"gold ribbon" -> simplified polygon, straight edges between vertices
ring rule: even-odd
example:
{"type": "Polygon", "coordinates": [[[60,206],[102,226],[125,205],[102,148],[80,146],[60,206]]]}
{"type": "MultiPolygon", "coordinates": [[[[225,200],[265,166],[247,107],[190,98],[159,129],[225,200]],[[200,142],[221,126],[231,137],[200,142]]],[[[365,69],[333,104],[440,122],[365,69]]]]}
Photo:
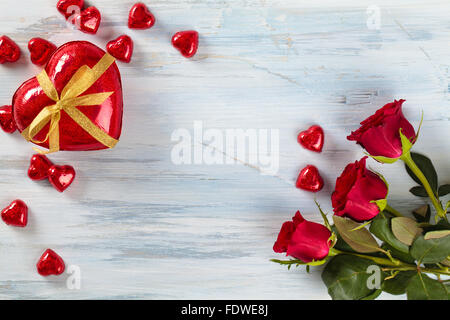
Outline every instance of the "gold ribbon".
{"type": "Polygon", "coordinates": [[[49,141],[49,151],[35,150],[42,154],[46,154],[59,151],[59,123],[62,109],[81,127],[94,138],[109,148],[113,148],[119,141],[111,137],[96,125],[84,114],[76,106],[96,106],[101,104],[115,92],[108,92],[91,94],[79,96],[92,86],[115,61],[114,57],[106,53],[93,68],[84,65],[78,69],[63,89],[60,96],[54,86],[45,70],[40,73],[36,77],[45,94],[56,103],[42,109],[27,128],[23,130],[22,134],[26,140],[39,144],[49,141]],[[32,139],[46,126],[49,121],[50,123],[49,131],[43,141],[36,140],[32,139]]]}

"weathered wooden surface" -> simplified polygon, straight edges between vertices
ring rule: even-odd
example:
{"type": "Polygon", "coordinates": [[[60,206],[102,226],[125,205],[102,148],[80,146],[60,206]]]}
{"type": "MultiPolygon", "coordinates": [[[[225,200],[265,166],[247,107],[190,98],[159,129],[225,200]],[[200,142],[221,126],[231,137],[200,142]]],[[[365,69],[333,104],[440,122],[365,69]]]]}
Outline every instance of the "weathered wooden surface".
{"type": "MultiPolygon", "coordinates": [[[[25,199],[31,210],[29,226],[22,231],[0,224],[0,299],[23,298],[116,298],[329,299],[320,277],[320,268],[308,275],[303,268],[289,270],[267,261],[274,256],[272,246],[282,222],[289,219],[298,208],[309,219],[321,221],[312,196],[293,187],[299,169],[308,163],[315,164],[323,174],[327,186],[316,197],[327,212],[331,213],[329,197],[336,178],[346,164],[362,156],[362,150],[344,138],[363,119],[385,103],[397,98],[406,98],[405,113],[417,126],[424,110],[422,134],[415,148],[431,156],[444,182],[450,182],[449,146],[449,104],[450,30],[448,1],[378,1],[381,21],[380,30],[370,30],[367,25],[369,1],[240,0],[160,0],[146,1],[157,18],[156,26],[146,31],[131,31],[126,26],[128,10],[135,1],[89,1],[101,10],[103,19],[99,34],[93,37],[68,28],[55,7],[56,0],[30,0],[20,5],[11,0],[2,0],[0,4],[0,31],[18,42],[24,54],[17,64],[0,66],[0,103],[8,104],[17,86],[40,70],[29,62],[26,44],[31,37],[41,36],[60,45],[70,40],[86,39],[102,47],[112,38],[127,32],[135,41],[135,53],[131,65],[119,63],[125,92],[124,128],[120,143],[114,150],[85,153],[60,153],[51,157],[54,161],[73,164],[78,174],[75,183],[62,195],[45,183],[34,183],[25,176],[32,147],[19,136],[2,134],[0,152],[0,199],[2,206],[17,198],[25,199]],[[244,165],[176,165],[171,162],[172,132],[180,128],[192,130],[193,121],[202,121],[205,128],[280,129],[280,170],[276,176],[261,175],[256,167],[244,165]],[[81,290],[69,290],[65,283],[67,275],[56,278],[42,278],[35,272],[35,263],[47,246],[59,252],[68,264],[81,267],[81,290]],[[171,34],[182,29],[197,29],[201,35],[199,52],[193,60],[185,60],[170,45],[171,34]],[[319,155],[303,150],[296,142],[297,131],[313,123],[321,124],[327,133],[324,152],[319,155]]],[[[370,166],[383,172],[390,183],[392,204],[406,211],[422,203],[406,191],[413,185],[400,164],[382,166],[370,161],[370,166]]]]}

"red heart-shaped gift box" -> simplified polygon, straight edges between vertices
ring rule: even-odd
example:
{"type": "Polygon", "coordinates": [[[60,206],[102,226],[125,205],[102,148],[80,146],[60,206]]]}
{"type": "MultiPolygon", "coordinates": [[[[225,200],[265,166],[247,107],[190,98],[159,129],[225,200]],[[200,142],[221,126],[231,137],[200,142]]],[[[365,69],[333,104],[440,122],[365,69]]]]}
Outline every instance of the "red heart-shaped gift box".
{"type": "MultiPolygon", "coordinates": [[[[111,60],[111,64],[107,66],[102,74],[98,74],[98,78],[88,89],[81,93],[78,97],[109,92],[111,94],[99,105],[77,105],[72,107],[86,116],[95,126],[108,135],[114,140],[118,140],[121,134],[123,107],[123,101],[121,79],[120,73],[116,63],[111,60]]],[[[103,50],[88,41],[76,41],[63,44],[51,57],[45,68],[48,77],[59,95],[64,95],[64,89],[69,82],[73,81],[72,77],[78,72],[80,68],[93,69],[106,54],[103,50]],[[82,67],[86,65],[88,68],[82,67]]],[[[38,115],[47,107],[55,104],[55,100],[50,99],[41,85],[37,77],[33,77],[21,85],[14,95],[12,104],[14,118],[19,131],[23,134],[38,115]]],[[[104,149],[108,147],[90,134],[61,107],[59,112],[60,117],[57,129],[59,130],[59,150],[76,151],[95,150],[104,149]]],[[[49,148],[49,141],[48,134],[51,123],[50,121],[40,129],[31,141],[42,147],[49,148]]]]}

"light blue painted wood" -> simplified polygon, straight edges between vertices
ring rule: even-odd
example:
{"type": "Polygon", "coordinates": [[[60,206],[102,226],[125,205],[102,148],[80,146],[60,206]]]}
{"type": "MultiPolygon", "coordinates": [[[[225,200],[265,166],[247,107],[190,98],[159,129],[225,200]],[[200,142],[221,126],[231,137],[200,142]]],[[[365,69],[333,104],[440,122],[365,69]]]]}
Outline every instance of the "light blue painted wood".
{"type": "MultiPolygon", "coordinates": [[[[282,222],[288,220],[298,208],[309,219],[320,221],[313,195],[295,189],[294,183],[299,170],[308,163],[315,164],[323,174],[327,186],[316,197],[327,212],[331,212],[329,197],[335,180],[345,165],[363,155],[362,150],[345,139],[346,135],[379,107],[395,98],[406,98],[405,114],[417,126],[423,109],[425,115],[422,135],[415,148],[432,156],[443,182],[450,182],[449,143],[449,76],[450,59],[448,14],[450,7],[448,1],[377,1],[381,14],[381,29],[369,30],[366,24],[369,1],[341,1],[257,0],[191,0],[147,2],[158,20],[150,31],[131,31],[126,26],[127,13],[134,1],[94,1],[104,17],[98,36],[86,35],[68,28],[55,8],[55,1],[29,0],[26,9],[15,6],[15,1],[3,0],[0,4],[0,30],[18,42],[24,55],[16,65],[0,65],[0,103],[7,104],[20,83],[40,71],[29,60],[26,44],[31,37],[41,36],[60,45],[71,40],[86,39],[104,48],[107,41],[123,33],[129,34],[135,41],[135,53],[131,65],[119,63],[125,91],[124,129],[120,144],[113,150],[85,153],[60,153],[51,157],[54,161],[73,164],[78,174],[75,183],[62,195],[45,183],[32,182],[25,176],[32,149],[20,136],[2,134],[0,153],[0,202],[6,205],[11,199],[20,198],[28,202],[31,212],[27,229],[19,230],[0,224],[0,298],[69,298],[258,299],[329,299],[320,277],[320,268],[307,275],[303,268],[289,271],[268,261],[276,256],[271,249],[282,222]],[[203,121],[205,128],[264,128],[280,130],[280,170],[276,176],[263,176],[251,165],[204,165],[176,166],[171,162],[172,132],[180,128],[192,129],[195,120],[203,121]],[[65,283],[67,276],[45,279],[36,274],[35,264],[43,250],[49,246],[62,255],[67,264],[79,265],[82,273],[81,290],[68,290],[65,283]],[[191,60],[184,59],[170,45],[171,34],[182,29],[197,29],[201,35],[199,53],[191,60]],[[296,142],[296,133],[314,122],[322,125],[326,133],[325,151],[319,155],[303,150],[296,142]]],[[[423,202],[407,192],[413,184],[399,164],[381,166],[371,161],[370,166],[383,172],[390,183],[392,204],[407,212],[423,202]]]]}

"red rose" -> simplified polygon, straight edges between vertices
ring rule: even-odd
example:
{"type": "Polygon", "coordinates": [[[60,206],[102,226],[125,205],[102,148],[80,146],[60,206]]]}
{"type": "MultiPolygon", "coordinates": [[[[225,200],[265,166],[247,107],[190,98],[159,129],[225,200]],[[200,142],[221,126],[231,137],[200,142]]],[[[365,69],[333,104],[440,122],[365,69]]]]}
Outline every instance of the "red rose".
{"type": "Polygon", "coordinates": [[[340,177],[337,177],[335,189],[331,197],[335,215],[349,217],[354,220],[359,222],[369,220],[375,217],[380,211],[379,206],[371,201],[381,200],[386,198],[388,191],[387,185],[378,175],[367,169],[365,165],[367,157],[363,157],[361,160],[347,165],[340,177]]]}
{"type": "Polygon", "coordinates": [[[288,255],[307,263],[314,260],[316,261],[321,260],[328,256],[329,251],[331,232],[323,225],[305,220],[298,210],[292,220],[292,222],[288,221],[283,224],[277,239],[273,247],[273,250],[278,253],[282,253],[286,252],[288,255]]]}
{"type": "Polygon", "coordinates": [[[346,138],[351,141],[355,141],[366,149],[369,154],[373,156],[381,156],[391,158],[397,158],[401,156],[403,152],[399,130],[402,129],[402,132],[413,144],[416,136],[414,129],[408,120],[404,116],[402,112],[402,105],[405,100],[402,99],[385,105],[374,114],[362,122],[360,128],[346,138]]]}

